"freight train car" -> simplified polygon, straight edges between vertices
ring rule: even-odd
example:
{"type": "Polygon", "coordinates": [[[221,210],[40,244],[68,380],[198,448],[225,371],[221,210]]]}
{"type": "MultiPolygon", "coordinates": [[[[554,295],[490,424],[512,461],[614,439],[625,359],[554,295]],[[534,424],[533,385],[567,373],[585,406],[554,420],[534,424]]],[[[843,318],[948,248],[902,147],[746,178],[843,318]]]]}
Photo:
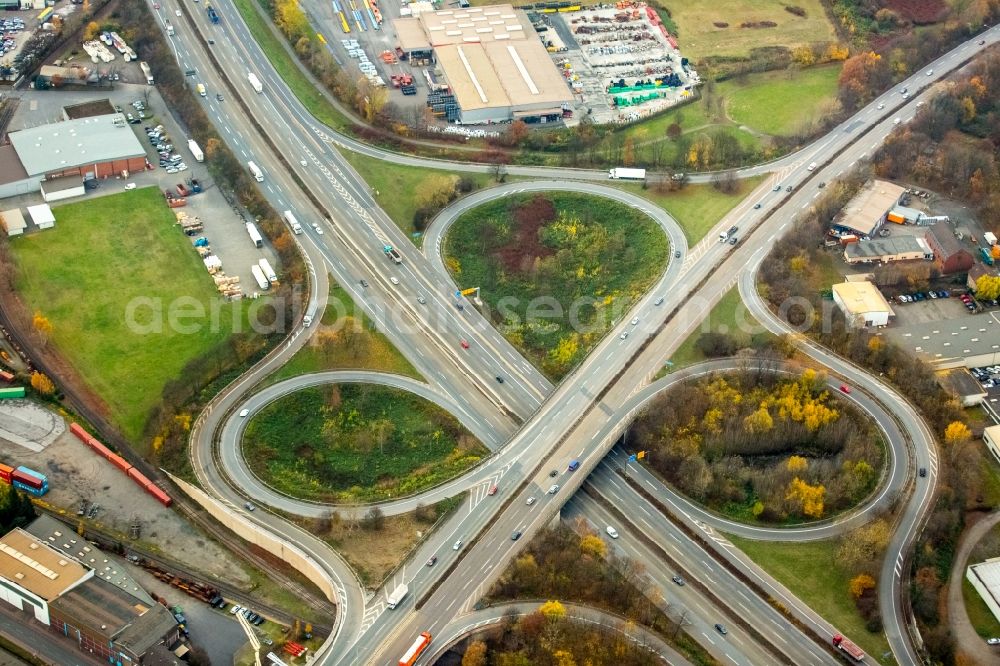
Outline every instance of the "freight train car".
{"type": "Polygon", "coordinates": [[[167,507],[171,506],[172,499],[137,469],[122,457],[114,453],[75,422],[70,424],[70,431],[85,444],[99,455],[104,458],[128,476],[138,485],[162,504],[167,507]]]}

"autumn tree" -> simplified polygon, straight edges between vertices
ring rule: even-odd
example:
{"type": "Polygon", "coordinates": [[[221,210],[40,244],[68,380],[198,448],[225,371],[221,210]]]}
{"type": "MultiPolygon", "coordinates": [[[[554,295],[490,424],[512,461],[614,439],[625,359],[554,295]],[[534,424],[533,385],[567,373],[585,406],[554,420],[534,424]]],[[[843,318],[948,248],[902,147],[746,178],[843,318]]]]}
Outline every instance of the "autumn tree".
{"type": "Polygon", "coordinates": [[[487,662],[487,647],[485,643],[477,639],[468,645],[462,659],[461,666],[486,666],[487,662]]]}
{"type": "Polygon", "coordinates": [[[84,36],[84,41],[91,41],[96,40],[101,31],[99,24],[96,22],[92,21],[87,24],[85,29],[84,36]]]}
{"type": "Polygon", "coordinates": [[[887,522],[881,518],[875,520],[843,537],[837,551],[836,558],[846,570],[853,572],[872,570],[877,566],[881,556],[888,544],[891,533],[887,522]]]}
{"type": "Polygon", "coordinates": [[[976,281],[976,296],[981,299],[986,300],[993,300],[1000,299],[1000,276],[986,275],[982,275],[976,281]]]}
{"type": "Polygon", "coordinates": [[[876,582],[872,576],[866,573],[862,573],[854,577],[849,583],[849,588],[851,595],[855,600],[860,598],[866,591],[875,589],[876,582]]]}
{"type": "Polygon", "coordinates": [[[32,326],[42,340],[46,342],[53,329],[52,325],[49,319],[43,315],[40,311],[35,311],[32,320],[32,326]]]}
{"type": "Polygon", "coordinates": [[[588,534],[581,539],[580,548],[582,553],[592,557],[603,558],[606,553],[606,543],[599,536],[592,534],[588,534]]]}
{"type": "Polygon", "coordinates": [[[956,421],[949,424],[946,428],[944,434],[944,440],[946,444],[952,445],[961,444],[969,441],[972,437],[971,430],[963,422],[956,421]]]}
{"type": "Polygon", "coordinates": [[[540,613],[549,620],[556,620],[563,619],[566,615],[566,610],[564,605],[558,601],[550,600],[539,606],[538,611],[540,613]]]}
{"type": "Polygon", "coordinates": [[[36,371],[31,374],[31,386],[40,394],[44,396],[52,395],[55,391],[55,387],[53,383],[45,374],[36,371]]]}
{"type": "Polygon", "coordinates": [[[800,512],[805,516],[812,518],[821,518],[824,511],[824,501],[826,490],[822,484],[810,485],[796,476],[789,484],[785,499],[801,506],[800,512]]]}

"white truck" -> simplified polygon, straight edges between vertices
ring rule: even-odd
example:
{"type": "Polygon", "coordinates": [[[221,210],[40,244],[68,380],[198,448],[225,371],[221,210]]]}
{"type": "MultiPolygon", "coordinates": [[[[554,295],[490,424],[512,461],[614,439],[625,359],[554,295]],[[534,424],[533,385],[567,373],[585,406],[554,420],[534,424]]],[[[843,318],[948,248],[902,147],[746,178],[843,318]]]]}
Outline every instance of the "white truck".
{"type": "Polygon", "coordinates": [[[302,227],[293,214],[290,210],[283,211],[283,216],[285,220],[288,224],[294,234],[298,235],[302,233],[302,227]]]}
{"type": "Polygon", "coordinates": [[[167,34],[168,36],[172,36],[175,34],[175,30],[173,25],[168,22],[166,25],[167,34]]]}
{"type": "Polygon", "coordinates": [[[609,171],[609,179],[623,179],[644,180],[646,177],[646,169],[624,168],[614,168],[609,171]]]}
{"type": "Polygon", "coordinates": [[[261,248],[263,245],[263,241],[262,237],[254,223],[250,222],[246,222],[246,228],[248,233],[252,241],[257,248],[261,248]]]}
{"type": "Polygon", "coordinates": [[[259,265],[255,264],[251,266],[251,271],[256,282],[261,290],[265,290],[269,288],[270,285],[259,265]]]}
{"type": "Polygon", "coordinates": [[[404,583],[402,583],[387,597],[387,605],[389,609],[395,609],[397,605],[401,602],[408,592],[408,586],[404,583]]]}
{"type": "Polygon", "coordinates": [[[152,74],[151,69],[147,62],[141,61],[139,64],[140,68],[144,75],[146,79],[147,85],[154,85],[154,78],[152,74]]]}
{"type": "Polygon", "coordinates": [[[263,182],[264,179],[262,170],[252,161],[248,161],[248,168],[250,172],[253,176],[257,182],[263,182]]]}
{"type": "Polygon", "coordinates": [[[194,139],[188,139],[188,147],[197,162],[204,162],[204,154],[197,143],[194,139]]]}
{"type": "Polygon", "coordinates": [[[262,93],[263,87],[261,82],[259,78],[252,72],[248,72],[248,79],[251,85],[255,92],[259,94],[262,93]]]}
{"type": "Polygon", "coordinates": [[[304,327],[309,327],[315,318],[317,310],[316,304],[310,303],[307,311],[303,318],[303,323],[304,327]]]}
{"type": "Polygon", "coordinates": [[[277,283],[277,278],[276,274],[274,270],[271,266],[266,258],[262,258],[258,260],[258,264],[270,283],[277,283]]]}

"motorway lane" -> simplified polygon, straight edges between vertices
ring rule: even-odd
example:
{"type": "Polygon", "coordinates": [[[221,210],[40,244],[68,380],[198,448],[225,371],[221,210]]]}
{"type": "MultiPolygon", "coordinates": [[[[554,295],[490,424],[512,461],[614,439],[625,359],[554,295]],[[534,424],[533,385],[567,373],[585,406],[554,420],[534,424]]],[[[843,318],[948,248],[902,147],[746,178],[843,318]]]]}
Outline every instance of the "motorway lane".
{"type": "MultiPolygon", "coordinates": [[[[624,524],[595,499],[584,493],[577,493],[563,508],[563,521],[586,520],[609,545],[609,553],[621,554],[641,564],[645,574],[639,581],[640,593],[650,596],[655,593],[672,606],[671,618],[686,610],[690,624],[683,630],[720,662],[745,666],[785,662],[791,664],[823,664],[830,661],[817,654],[814,645],[763,600],[752,593],[732,575],[711,561],[711,557],[668,521],[641,502],[628,506],[633,522],[624,524]],[[764,621],[778,622],[785,629],[784,642],[772,641],[773,645],[763,645],[737,624],[741,615],[761,625],[764,621]],[[651,539],[674,560],[669,563],[639,538],[639,533],[651,539]],[[621,536],[613,540],[606,536],[606,526],[613,526],[621,536]],[[676,573],[690,583],[680,587],[671,580],[676,573]],[[729,634],[721,636],[714,627],[717,622],[726,626],[729,634]],[[716,600],[723,601],[720,608],[716,600]]],[[[604,481],[600,493],[611,503],[638,498],[634,491],[617,494],[609,482],[604,481]]],[[[602,465],[605,475],[615,474],[608,465],[602,465]]]]}
{"type": "MultiPolygon", "coordinates": [[[[216,39],[211,51],[229,74],[228,79],[249,105],[287,159],[290,166],[334,216],[328,225],[318,210],[299,217],[307,224],[316,221],[329,232],[321,236],[310,229],[306,234],[321,247],[331,273],[429,380],[447,387],[453,395],[465,395],[499,430],[511,433],[515,420],[527,418],[544,398],[551,385],[536,369],[510,364],[512,348],[494,328],[480,325],[481,316],[468,307],[462,313],[454,307],[450,286],[443,283],[396,225],[379,209],[363,181],[337,151],[322,141],[326,134],[291,94],[265,57],[256,57],[258,48],[235,10],[217,2],[214,6],[224,13],[220,25],[209,24],[205,11],[192,11],[192,18],[204,35],[216,39]],[[382,247],[387,244],[399,248],[405,259],[399,266],[383,256],[382,247]],[[258,95],[252,91],[245,72],[254,71],[263,82],[264,92],[258,95]],[[477,344],[464,354],[459,341],[475,337],[477,344]],[[499,374],[507,379],[503,384],[481,381],[499,374]],[[360,279],[368,279],[369,288],[359,287],[360,279]]],[[[210,90],[224,90],[222,79],[202,52],[205,44],[196,39],[187,23],[171,38],[180,43],[180,62],[198,63],[199,79],[210,79],[210,90]]],[[[253,153],[236,146],[237,155],[254,156],[265,174],[264,193],[271,194],[271,180],[288,168],[269,158],[266,146],[253,153]]],[[[226,101],[226,114],[212,117],[224,132],[241,112],[235,101],[226,101]]],[[[286,202],[302,198],[295,188],[281,188],[289,194],[275,204],[280,209],[286,202]]],[[[225,133],[227,139],[257,134],[246,122],[242,131],[225,133]]]]}
{"type": "MultiPolygon", "coordinates": [[[[464,615],[433,636],[432,644],[421,660],[422,663],[434,663],[453,645],[466,636],[476,633],[489,626],[503,623],[510,614],[521,616],[535,612],[541,604],[535,603],[510,603],[490,607],[464,615]]],[[[647,646],[671,666],[694,666],[689,661],[656,634],[642,626],[629,622],[622,618],[593,607],[570,603],[564,603],[567,612],[566,617],[582,622],[599,625],[604,629],[621,633],[628,637],[632,642],[647,646]]]]}

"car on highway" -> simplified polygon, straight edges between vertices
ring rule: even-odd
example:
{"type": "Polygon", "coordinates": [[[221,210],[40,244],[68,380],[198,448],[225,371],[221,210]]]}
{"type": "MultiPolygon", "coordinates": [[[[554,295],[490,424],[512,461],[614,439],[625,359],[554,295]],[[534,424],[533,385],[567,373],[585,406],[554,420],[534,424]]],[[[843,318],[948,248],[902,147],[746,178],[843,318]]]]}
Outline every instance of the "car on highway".
{"type": "Polygon", "coordinates": [[[554,469],[549,472],[549,476],[552,477],[556,477],[558,474],[558,470],[554,469]]]}
{"type": "Polygon", "coordinates": [[[786,187],[786,192],[791,192],[794,186],[790,185],[786,187]]]}
{"type": "Polygon", "coordinates": [[[308,162],[304,159],[301,159],[299,162],[301,166],[306,167],[308,166],[308,162]]]}
{"type": "Polygon", "coordinates": [[[569,464],[567,469],[570,472],[576,471],[580,466],[580,464],[579,460],[573,459],[569,464]]]}
{"type": "Polygon", "coordinates": [[[779,192],[781,189],[781,185],[780,183],[776,185],[775,186],[772,191],[777,192],[779,192]]]}
{"type": "Polygon", "coordinates": [[[721,623],[717,623],[713,626],[715,626],[716,631],[722,635],[726,635],[727,634],[727,630],[725,626],[721,623]]]}
{"type": "Polygon", "coordinates": [[[927,76],[932,76],[934,72],[934,70],[933,69],[929,69],[926,73],[927,76]]]}
{"type": "Polygon", "coordinates": [[[902,95],[903,99],[909,99],[910,95],[909,93],[905,93],[902,95]]]}
{"type": "Polygon", "coordinates": [[[903,94],[907,94],[908,92],[908,88],[906,87],[904,87],[900,89],[900,93],[903,94]]]}
{"type": "Polygon", "coordinates": [[[758,202],[752,207],[755,209],[760,209],[762,205],[762,204],[758,202]]]}
{"type": "Polygon", "coordinates": [[[926,477],[927,476],[927,472],[926,468],[922,467],[918,469],[918,475],[922,478],[926,477]]]}
{"type": "Polygon", "coordinates": [[[429,559],[425,565],[429,567],[434,566],[434,565],[437,561],[437,557],[438,556],[434,555],[429,558],[429,559]]]}
{"type": "Polygon", "coordinates": [[[223,101],[224,98],[223,97],[222,93],[216,93],[216,97],[217,101],[223,101]]]}
{"type": "Polygon", "coordinates": [[[369,284],[368,283],[365,279],[361,279],[359,283],[360,283],[361,287],[366,288],[368,288],[369,284]]]}
{"type": "Polygon", "coordinates": [[[529,497],[526,501],[526,505],[530,506],[534,504],[537,498],[533,497],[529,497]]]}
{"type": "Polygon", "coordinates": [[[893,120],[893,124],[895,125],[899,125],[901,122],[901,118],[898,117],[893,120]]]}
{"type": "Polygon", "coordinates": [[[826,184],[826,182],[824,181],[822,181],[818,183],[818,188],[823,189],[821,188],[825,188],[826,184]]]}
{"type": "Polygon", "coordinates": [[[547,495],[548,494],[554,495],[559,490],[560,486],[557,484],[552,484],[547,491],[547,495]]]}
{"type": "Polygon", "coordinates": [[[514,541],[518,540],[522,535],[522,531],[520,530],[515,530],[512,534],[511,536],[511,540],[514,541]]]}
{"type": "Polygon", "coordinates": [[[457,551],[462,547],[463,543],[464,542],[460,539],[455,542],[453,546],[453,550],[457,551]]]}
{"type": "Polygon", "coordinates": [[[679,586],[684,586],[686,583],[684,579],[680,576],[678,575],[674,575],[671,580],[676,584],[679,586]]]}
{"type": "Polygon", "coordinates": [[[675,250],[674,255],[675,258],[680,258],[682,255],[681,251],[679,250],[675,250]]]}
{"type": "Polygon", "coordinates": [[[493,496],[497,494],[498,490],[498,485],[494,484],[488,491],[488,495],[493,496]]]}
{"type": "Polygon", "coordinates": [[[877,105],[877,109],[880,110],[884,109],[885,108],[885,104],[884,103],[880,103],[877,105]]]}
{"type": "Polygon", "coordinates": [[[852,392],[851,391],[850,387],[845,384],[841,384],[839,388],[842,392],[846,394],[850,394],[852,392]]]}
{"type": "Polygon", "coordinates": [[[631,321],[631,324],[634,326],[638,324],[639,323],[639,319],[638,317],[634,317],[631,321]]]}
{"type": "Polygon", "coordinates": [[[456,301],[455,306],[459,311],[464,311],[464,305],[461,303],[456,301]]]}
{"type": "Polygon", "coordinates": [[[619,538],[619,534],[615,528],[611,526],[607,526],[606,529],[607,534],[613,539],[619,538]]]}
{"type": "Polygon", "coordinates": [[[422,304],[426,304],[426,300],[424,296],[420,295],[419,295],[417,299],[418,303],[422,304]]]}
{"type": "Polygon", "coordinates": [[[496,376],[495,378],[498,383],[504,383],[504,378],[501,376],[496,376]]]}
{"type": "Polygon", "coordinates": [[[250,411],[249,409],[244,409],[239,412],[239,417],[244,418],[249,415],[250,411]]]}
{"type": "Polygon", "coordinates": [[[735,246],[738,242],[738,238],[734,236],[729,239],[729,244],[735,246]]]}
{"type": "Polygon", "coordinates": [[[981,46],[986,44],[985,40],[980,40],[977,44],[981,46]]]}
{"type": "Polygon", "coordinates": [[[469,349],[470,347],[469,343],[465,340],[464,339],[460,341],[460,344],[463,349],[469,349]]]}
{"type": "MultiPolygon", "coordinates": [[[[318,223],[313,223],[312,227],[318,235],[323,235],[324,233],[322,229],[318,223]]],[[[367,284],[363,285],[367,287],[367,284]]]]}
{"type": "Polygon", "coordinates": [[[249,502],[245,502],[244,506],[247,510],[251,512],[255,510],[255,506],[251,503],[249,502]]]}
{"type": "Polygon", "coordinates": [[[178,10],[175,10],[175,14],[177,17],[181,17],[182,16],[182,12],[180,9],[176,9],[178,10]]]}
{"type": "Polygon", "coordinates": [[[393,276],[391,277],[390,278],[390,282],[394,285],[399,285],[399,279],[393,276]]]}
{"type": "Polygon", "coordinates": [[[628,332],[627,331],[623,331],[619,336],[621,340],[625,340],[628,336],[628,332]]]}
{"type": "Polygon", "coordinates": [[[659,297],[654,301],[654,305],[657,306],[661,305],[663,303],[664,299],[663,297],[659,297]]]}

